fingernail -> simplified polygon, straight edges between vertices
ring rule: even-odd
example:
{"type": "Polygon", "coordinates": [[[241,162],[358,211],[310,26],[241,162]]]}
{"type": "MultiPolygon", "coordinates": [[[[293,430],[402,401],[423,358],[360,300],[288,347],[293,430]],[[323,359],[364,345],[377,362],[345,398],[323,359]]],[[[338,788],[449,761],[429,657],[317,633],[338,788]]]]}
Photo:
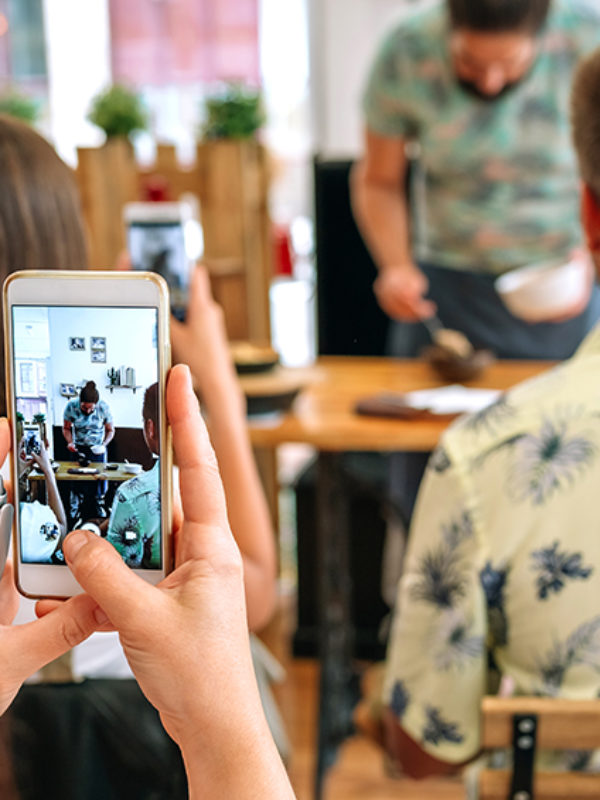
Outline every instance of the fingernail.
{"type": "Polygon", "coordinates": [[[109,621],[108,617],[101,607],[98,606],[93,613],[94,618],[97,624],[97,625],[101,626],[105,624],[105,623],[109,621]]]}
{"type": "Polygon", "coordinates": [[[76,531],[68,535],[64,542],[63,547],[64,552],[68,560],[73,560],[81,548],[88,542],[88,535],[82,531],[76,531]]]}

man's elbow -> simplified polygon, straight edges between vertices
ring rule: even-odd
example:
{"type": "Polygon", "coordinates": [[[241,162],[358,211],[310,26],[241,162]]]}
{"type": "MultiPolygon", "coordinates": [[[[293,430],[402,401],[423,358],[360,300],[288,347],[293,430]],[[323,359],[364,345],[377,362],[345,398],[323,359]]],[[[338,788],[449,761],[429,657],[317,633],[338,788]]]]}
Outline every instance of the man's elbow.
{"type": "Polygon", "coordinates": [[[420,743],[416,741],[403,729],[390,709],[385,709],[383,717],[385,748],[392,760],[396,763],[403,774],[415,780],[420,780],[430,777],[451,776],[459,773],[468,761],[457,763],[453,763],[440,760],[432,756],[423,749],[420,743]]]}

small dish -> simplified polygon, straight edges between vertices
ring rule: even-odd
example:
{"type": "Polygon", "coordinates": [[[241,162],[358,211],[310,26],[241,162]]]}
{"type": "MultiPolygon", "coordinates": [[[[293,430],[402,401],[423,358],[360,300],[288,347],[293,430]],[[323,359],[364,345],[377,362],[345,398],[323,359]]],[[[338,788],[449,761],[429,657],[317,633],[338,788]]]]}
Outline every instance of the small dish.
{"type": "Polygon", "coordinates": [[[268,345],[259,345],[251,342],[243,341],[230,342],[230,351],[236,370],[240,374],[247,374],[258,373],[270,370],[279,363],[279,355],[273,348],[268,345]]]}
{"type": "Polygon", "coordinates": [[[472,354],[466,357],[460,357],[453,352],[438,345],[431,345],[424,349],[421,354],[422,358],[427,362],[444,381],[453,382],[461,382],[475,379],[496,360],[491,351],[483,349],[474,350],[472,354]]]}
{"type": "Polygon", "coordinates": [[[589,278],[588,267],[583,260],[574,259],[566,263],[547,262],[509,271],[498,278],[495,282],[495,288],[509,311],[515,316],[532,323],[548,321],[559,317],[566,313],[580,301],[586,290],[589,278]]]}
{"type": "Polygon", "coordinates": [[[300,390],[314,379],[314,372],[309,368],[288,368],[278,366],[263,374],[240,376],[240,384],[246,398],[248,415],[254,415],[288,411],[300,390]]]}
{"type": "Polygon", "coordinates": [[[123,471],[128,474],[136,475],[142,472],[142,468],[141,464],[135,463],[125,463],[123,466],[123,471]]]}
{"type": "Polygon", "coordinates": [[[284,412],[289,410],[301,387],[297,387],[292,389],[273,394],[247,396],[247,415],[253,416],[278,412],[284,412]]]}

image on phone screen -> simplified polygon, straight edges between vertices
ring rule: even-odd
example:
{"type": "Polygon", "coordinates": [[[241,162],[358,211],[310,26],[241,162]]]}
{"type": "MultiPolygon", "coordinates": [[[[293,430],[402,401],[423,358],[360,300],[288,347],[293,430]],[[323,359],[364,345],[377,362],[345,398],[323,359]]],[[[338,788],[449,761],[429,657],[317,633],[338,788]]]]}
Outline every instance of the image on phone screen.
{"type": "Polygon", "coordinates": [[[131,568],[160,571],[162,565],[161,494],[160,489],[161,396],[159,391],[158,312],[156,308],[135,307],[12,305],[14,398],[17,440],[18,485],[15,492],[18,509],[20,552],[23,563],[65,565],[61,546],[67,531],[84,526],[110,541],[131,568]]]}
{"type": "Polygon", "coordinates": [[[190,260],[187,253],[184,223],[180,221],[132,221],[128,223],[127,234],[128,246],[132,269],[155,272],[166,280],[170,292],[172,312],[177,319],[184,320],[187,305],[190,275],[190,260]]]}

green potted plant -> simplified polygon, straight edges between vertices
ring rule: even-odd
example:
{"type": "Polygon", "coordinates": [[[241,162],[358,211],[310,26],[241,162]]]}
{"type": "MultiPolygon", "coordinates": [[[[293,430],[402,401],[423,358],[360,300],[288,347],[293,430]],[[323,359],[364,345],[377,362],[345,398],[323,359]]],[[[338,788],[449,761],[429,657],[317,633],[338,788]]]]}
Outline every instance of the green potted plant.
{"type": "Polygon", "coordinates": [[[117,137],[129,138],[130,135],[137,131],[145,130],[148,125],[148,115],[138,94],[124,85],[114,84],[94,97],[87,117],[89,121],[101,128],[105,133],[108,140],[117,137]]]}
{"type": "Polygon", "coordinates": [[[145,130],[148,125],[148,115],[138,94],[126,86],[115,84],[95,96],[92,101],[87,119],[104,131],[107,141],[100,147],[77,147],[77,177],[87,222],[90,232],[90,263],[92,267],[105,269],[115,263],[119,253],[125,248],[125,239],[122,221],[122,210],[125,204],[138,198],[138,175],[133,148],[130,138],[135,132],[145,130]]]}
{"type": "Polygon", "coordinates": [[[204,104],[205,116],[201,130],[202,138],[210,140],[219,139],[248,139],[254,137],[265,121],[261,92],[242,83],[226,83],[223,89],[207,97],[204,104]]]}
{"type": "Polygon", "coordinates": [[[31,98],[15,90],[11,90],[0,95],[0,113],[10,115],[30,124],[34,124],[39,117],[39,106],[37,102],[31,98]]]}
{"type": "Polygon", "coordinates": [[[48,448],[48,444],[46,428],[46,416],[42,413],[38,413],[33,416],[33,422],[37,424],[39,428],[41,441],[43,442],[45,447],[48,448]]]}
{"type": "Polygon", "coordinates": [[[16,432],[17,442],[21,441],[23,434],[23,428],[25,420],[23,413],[18,411],[16,414],[16,432]]]}
{"type": "Polygon", "coordinates": [[[267,151],[257,135],[265,120],[261,91],[242,83],[228,83],[208,96],[204,103],[203,121],[199,131],[201,137],[197,145],[197,171],[204,240],[204,259],[213,270],[215,291],[220,292],[219,283],[225,295],[235,291],[237,296],[245,299],[246,314],[238,314],[230,334],[237,338],[262,342],[270,340],[268,287],[272,270],[270,259],[268,194],[270,172],[267,151]],[[227,284],[216,276],[227,261],[227,284]]]}

